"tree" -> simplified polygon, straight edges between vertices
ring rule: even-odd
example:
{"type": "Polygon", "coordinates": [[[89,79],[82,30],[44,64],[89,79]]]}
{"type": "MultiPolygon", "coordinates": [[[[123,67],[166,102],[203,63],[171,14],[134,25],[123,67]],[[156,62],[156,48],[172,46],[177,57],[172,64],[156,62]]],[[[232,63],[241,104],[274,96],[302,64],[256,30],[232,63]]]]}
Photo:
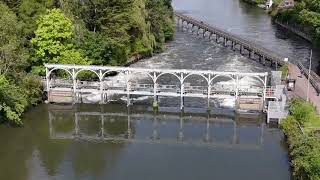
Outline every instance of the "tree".
{"type": "Polygon", "coordinates": [[[5,75],[22,70],[27,64],[26,60],[27,56],[26,52],[23,48],[20,43],[20,39],[19,35],[20,27],[18,23],[16,15],[4,4],[0,2],[0,74],[5,74],[5,75]]]}
{"type": "Polygon", "coordinates": [[[19,87],[9,83],[9,82],[5,77],[4,75],[0,75],[0,119],[5,120],[18,124],[22,124],[20,117],[24,111],[24,110],[27,105],[27,101],[26,97],[23,92],[19,87]]]}
{"type": "Polygon", "coordinates": [[[53,63],[76,64],[91,64],[83,55],[79,50],[75,49],[73,42],[74,35],[73,34],[73,30],[72,21],[65,16],[60,9],[51,9],[53,10],[48,10],[46,15],[41,16],[37,23],[38,27],[35,33],[35,37],[30,41],[34,44],[36,51],[36,58],[34,62],[33,72],[40,74],[44,73],[43,63],[53,63]]]}
{"type": "MultiPolygon", "coordinates": [[[[46,13],[46,9],[54,7],[53,4],[54,6],[53,0],[20,0],[21,4],[18,9],[18,15],[19,19],[21,22],[23,27],[22,29],[24,37],[29,40],[34,37],[34,31],[35,31],[37,27],[37,23],[36,22],[39,18],[41,16],[46,13]]],[[[26,44],[28,43],[30,42],[26,42],[26,44]]]]}

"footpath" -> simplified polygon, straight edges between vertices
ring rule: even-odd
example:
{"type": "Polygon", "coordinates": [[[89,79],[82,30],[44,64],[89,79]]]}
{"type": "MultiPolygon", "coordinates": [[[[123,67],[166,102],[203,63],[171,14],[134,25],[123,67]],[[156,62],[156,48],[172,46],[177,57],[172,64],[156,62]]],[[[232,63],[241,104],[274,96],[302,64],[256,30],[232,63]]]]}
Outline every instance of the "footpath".
{"type": "Polygon", "coordinates": [[[318,96],[316,91],[313,86],[309,83],[307,78],[303,75],[301,74],[300,70],[296,65],[290,64],[289,69],[289,77],[292,79],[296,79],[296,82],[294,91],[289,91],[289,98],[298,97],[302,98],[306,100],[307,98],[307,94],[308,84],[308,82],[310,86],[309,93],[309,99],[312,104],[317,107],[318,112],[320,115],[320,96],[318,96]]]}

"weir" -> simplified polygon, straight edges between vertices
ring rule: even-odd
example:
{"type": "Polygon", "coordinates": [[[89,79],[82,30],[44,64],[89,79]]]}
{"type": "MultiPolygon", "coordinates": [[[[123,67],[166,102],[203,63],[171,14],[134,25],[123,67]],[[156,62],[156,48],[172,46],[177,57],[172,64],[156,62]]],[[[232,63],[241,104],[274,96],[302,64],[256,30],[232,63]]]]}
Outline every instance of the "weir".
{"type": "Polygon", "coordinates": [[[180,98],[180,108],[184,109],[184,98],[189,97],[203,98],[207,100],[209,109],[210,103],[210,99],[220,99],[231,98],[235,99],[236,107],[249,108],[248,110],[263,110],[266,99],[277,99],[274,95],[274,88],[267,87],[268,73],[251,73],[229,72],[207,71],[179,69],[158,69],[136,68],[128,67],[75,65],[53,64],[45,64],[46,70],[46,80],[45,84],[48,97],[48,102],[65,103],[80,103],[83,96],[89,93],[98,95],[101,104],[108,103],[108,95],[112,94],[125,95],[127,98],[127,106],[131,105],[130,99],[132,95],[149,96],[154,98],[154,106],[158,106],[158,96],[169,97],[176,97],[180,98]],[[125,80],[124,84],[116,84],[110,83],[104,78],[113,73],[118,73],[123,75],[125,80]],[[97,76],[98,81],[94,82],[82,81],[78,80],[79,73],[84,71],[89,71],[97,76]],[[143,84],[133,83],[133,74],[143,74],[151,80],[152,84],[143,84]],[[51,79],[53,72],[58,70],[63,71],[69,75],[69,80],[61,81],[55,79],[51,79]],[[178,85],[163,84],[159,84],[159,78],[165,75],[171,75],[176,81],[178,85]],[[206,86],[196,86],[186,81],[192,76],[197,76],[201,78],[206,82],[206,86]],[[227,85],[217,86],[215,81],[219,78],[228,78],[232,82],[227,85]],[[247,78],[257,80],[260,84],[255,86],[240,83],[247,78]]]}

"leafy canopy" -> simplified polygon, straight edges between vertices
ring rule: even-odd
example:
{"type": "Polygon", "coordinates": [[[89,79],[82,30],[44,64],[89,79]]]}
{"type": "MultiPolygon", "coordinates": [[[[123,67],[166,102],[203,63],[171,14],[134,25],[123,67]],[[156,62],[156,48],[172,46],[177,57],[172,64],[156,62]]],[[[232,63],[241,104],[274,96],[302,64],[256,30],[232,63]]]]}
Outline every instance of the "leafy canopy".
{"type": "Polygon", "coordinates": [[[90,62],[84,57],[82,52],[76,49],[73,43],[73,37],[74,39],[72,21],[64,15],[60,9],[47,10],[47,14],[41,16],[37,23],[38,27],[35,33],[35,37],[30,41],[34,44],[36,51],[35,67],[33,67],[33,71],[38,74],[42,74],[44,72],[43,65],[45,63],[53,63],[76,64],[90,64],[90,62]]]}

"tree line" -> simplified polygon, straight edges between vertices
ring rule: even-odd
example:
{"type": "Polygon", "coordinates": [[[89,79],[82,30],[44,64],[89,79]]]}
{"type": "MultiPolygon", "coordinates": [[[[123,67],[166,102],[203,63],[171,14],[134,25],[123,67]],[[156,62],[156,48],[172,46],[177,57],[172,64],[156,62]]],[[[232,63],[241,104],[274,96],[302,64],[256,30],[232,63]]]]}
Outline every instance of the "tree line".
{"type": "Polygon", "coordinates": [[[163,51],[165,42],[172,39],[174,33],[173,20],[173,9],[170,0],[0,0],[0,121],[6,121],[21,124],[21,116],[25,109],[40,102],[42,93],[42,85],[40,76],[45,74],[43,63],[81,64],[104,65],[124,65],[131,57],[140,56],[149,56],[155,53],[163,51]]]}
{"type": "Polygon", "coordinates": [[[295,5],[293,8],[285,9],[279,9],[275,8],[272,13],[273,16],[277,19],[283,22],[288,23],[297,27],[302,31],[312,36],[313,38],[314,43],[319,46],[320,44],[320,0],[295,0],[295,5]]]}

